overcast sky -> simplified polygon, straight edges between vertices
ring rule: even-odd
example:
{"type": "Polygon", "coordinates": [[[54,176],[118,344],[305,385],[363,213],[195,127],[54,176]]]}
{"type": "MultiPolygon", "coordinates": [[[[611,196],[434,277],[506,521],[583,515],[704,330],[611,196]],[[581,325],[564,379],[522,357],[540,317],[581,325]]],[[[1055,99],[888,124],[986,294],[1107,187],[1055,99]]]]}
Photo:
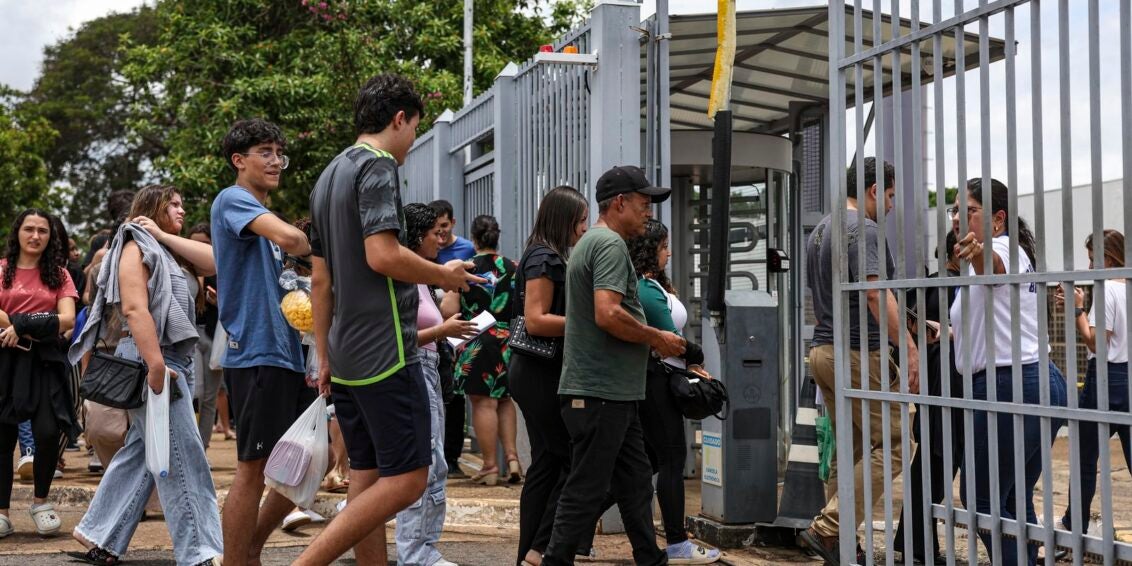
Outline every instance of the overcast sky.
{"type": "MultiPolygon", "coordinates": [[[[49,0],[33,3],[17,0],[0,0],[0,9],[6,15],[0,22],[0,81],[23,91],[31,87],[40,70],[43,47],[64,37],[83,22],[115,11],[127,11],[141,4],[143,0],[49,0]]],[[[1029,4],[1018,8],[1016,31],[1019,55],[1017,67],[1018,93],[1014,101],[1004,99],[1005,64],[1000,61],[991,66],[991,138],[992,174],[1006,180],[1005,108],[1012,103],[1018,113],[1018,185],[1021,192],[1031,192],[1033,183],[1031,113],[1034,102],[1031,91],[1029,4]]],[[[1121,168],[1118,8],[1120,0],[1098,0],[1101,10],[1100,25],[1102,126],[1100,133],[1102,152],[1101,176],[1105,179],[1120,178],[1121,168]]],[[[1070,135],[1074,185],[1090,180],[1090,136],[1088,107],[1089,81],[1087,61],[1087,1],[1070,2],[1072,131],[1070,135]]],[[[1057,26],[1057,4],[1045,1],[1042,11],[1043,67],[1042,72],[1044,135],[1041,141],[1047,189],[1060,186],[1060,143],[1057,26]]],[[[977,176],[981,161],[979,91],[978,72],[967,74],[968,172],[977,176]]],[[[955,113],[954,80],[946,80],[944,111],[947,122],[943,133],[949,141],[945,158],[948,186],[958,182],[955,167],[955,113]]],[[[811,0],[737,0],[738,10],[809,6],[822,3],[811,0]]],[[[672,14],[715,12],[716,0],[669,0],[672,14]]],[[[1002,38],[1005,18],[1000,14],[991,19],[991,35],[1002,38]]],[[[642,18],[655,12],[656,0],[644,0],[642,18]]],[[[951,15],[955,0],[941,0],[945,15],[951,15]]],[[[930,17],[932,1],[924,0],[921,9],[926,19],[930,17]]],[[[910,0],[902,0],[902,15],[908,15],[910,0]]],[[[929,180],[934,179],[930,162],[926,171],[929,180]]],[[[883,10],[889,11],[890,0],[882,1],[883,10]]],[[[966,0],[970,8],[976,0],[966,0]]]]}

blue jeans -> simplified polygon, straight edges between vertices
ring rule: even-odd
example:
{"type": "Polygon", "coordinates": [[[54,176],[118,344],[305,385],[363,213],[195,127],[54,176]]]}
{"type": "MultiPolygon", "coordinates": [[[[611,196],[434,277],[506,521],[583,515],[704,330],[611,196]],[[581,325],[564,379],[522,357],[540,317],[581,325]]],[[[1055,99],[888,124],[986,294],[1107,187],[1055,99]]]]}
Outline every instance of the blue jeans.
{"type": "MultiPolygon", "coordinates": [[[[189,565],[196,564],[223,554],[222,535],[215,490],[191,403],[192,393],[187,379],[179,378],[169,384],[180,388],[183,396],[170,404],[170,466],[169,475],[156,481],[156,485],[173,545],[177,564],[189,565]]],[[[129,410],[130,427],[123,447],[110,462],[93,500],[76,529],[83,538],[119,557],[125,554],[155,484],[154,478],[146,468],[145,443],[146,406],[129,410]]],[[[180,376],[192,375],[190,358],[177,358],[165,353],[166,365],[180,376]]],[[[119,344],[115,355],[130,359],[140,360],[134,341],[126,337],[119,344]]]]}
{"type": "MultiPolygon", "coordinates": [[[[1102,446],[1098,434],[1098,423],[1089,421],[1079,421],[1081,482],[1082,496],[1080,502],[1082,525],[1082,532],[1087,532],[1091,506],[1096,490],[1099,452],[1102,446]]],[[[1128,364],[1108,362],[1107,366],[1109,401],[1109,411],[1127,413],[1129,409],[1128,364]]],[[[1089,360],[1084,387],[1079,396],[1079,409],[1098,409],[1098,389],[1096,363],[1096,358],[1089,360]]],[[[1120,439],[1126,464],[1132,470],[1132,434],[1128,426],[1115,426],[1110,426],[1110,433],[1117,433],[1120,439]]],[[[1072,528],[1072,508],[1067,506],[1062,522],[1067,527],[1072,528]]],[[[1070,506],[1072,501],[1073,482],[1070,482],[1070,506]]]]}
{"type": "MultiPolygon", "coordinates": [[[[997,413],[997,439],[989,438],[988,412],[975,410],[973,431],[975,471],[967,469],[964,461],[961,485],[961,497],[966,508],[971,508],[967,500],[967,482],[974,479],[976,492],[975,510],[979,513],[990,514],[992,504],[996,506],[1002,519],[1015,519],[1016,497],[1024,497],[1026,501],[1026,522],[1036,525],[1037,519],[1033,504],[1033,491],[1042,471],[1040,416],[1024,416],[1023,421],[1024,486],[1015,486],[1014,435],[1013,414],[997,413]],[[990,453],[992,449],[997,452],[998,466],[997,482],[1001,500],[991,503],[990,453]]],[[[1040,403],[1040,385],[1039,362],[1022,366],[1022,403],[1036,405],[1040,403]]],[[[1065,406],[1067,402],[1066,384],[1061,372],[1051,363],[1049,367],[1050,406],[1065,406]]],[[[996,373],[997,401],[1013,401],[1013,367],[997,367],[996,373]]],[[[995,564],[1020,564],[1014,540],[1001,540],[1002,555],[995,564]]],[[[987,377],[984,371],[973,374],[973,398],[987,400],[987,377]]],[[[978,534],[990,554],[994,537],[990,532],[978,534]]],[[[1037,545],[1031,544],[1028,548],[1028,563],[1035,566],[1037,558],[1037,545]]],[[[1064,421],[1054,418],[1051,423],[1051,444],[1064,421]]]]}
{"type": "Polygon", "coordinates": [[[428,469],[428,482],[425,491],[420,498],[410,506],[396,515],[396,526],[395,537],[397,550],[398,564],[418,566],[430,566],[443,558],[435,546],[440,538],[446,511],[446,478],[448,469],[444,456],[444,407],[438,370],[439,357],[435,351],[422,348],[420,352],[422,374],[426,381],[430,411],[430,418],[432,462],[428,469]]]}
{"type": "Polygon", "coordinates": [[[32,427],[30,420],[19,423],[18,428],[18,440],[20,448],[20,456],[34,456],[36,449],[32,427]]]}

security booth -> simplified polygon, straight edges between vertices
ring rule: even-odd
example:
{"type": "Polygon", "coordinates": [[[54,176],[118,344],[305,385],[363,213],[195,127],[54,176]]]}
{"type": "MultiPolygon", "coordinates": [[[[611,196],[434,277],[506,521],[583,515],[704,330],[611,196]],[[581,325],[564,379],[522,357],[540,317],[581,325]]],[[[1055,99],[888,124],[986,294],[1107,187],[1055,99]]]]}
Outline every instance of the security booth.
{"type": "MultiPolygon", "coordinates": [[[[831,36],[870,45],[925,25],[917,20],[860,11],[860,26],[831,33],[831,7],[740,12],[736,18],[736,50],[731,98],[733,124],[728,181],[716,183],[713,125],[705,114],[717,42],[716,14],[668,16],[666,0],[658,0],[658,13],[642,22],[638,3],[597,1],[588,20],[527,61],[502,69],[493,86],[459,111],[443,113],[413,147],[402,170],[404,202],[452,201],[465,227],[478,214],[494,214],[503,229],[500,253],[518,258],[543,195],[557,185],[569,184],[588,196],[595,211],[592,182],[612,165],[639,164],[656,184],[673,187],[673,195],[655,211],[671,230],[672,280],[689,308],[688,336],[703,343],[711,372],[728,386],[731,401],[722,420],[710,417],[689,431],[689,443],[701,442],[702,509],[689,509],[689,528],[702,539],[723,547],[750,544],[759,524],[803,529],[824,502],[823,487],[816,473],[813,419],[819,412],[804,361],[812,331],[805,290],[804,245],[807,232],[837,204],[830,186],[831,151],[845,152],[844,145],[831,145],[830,107],[872,105],[867,127],[888,140],[907,138],[893,117],[918,116],[921,109],[891,102],[891,96],[914,83],[923,85],[979,64],[979,35],[958,33],[919,48],[925,57],[934,57],[931,73],[914,73],[910,61],[865,60],[854,80],[866,87],[858,99],[830,89],[831,36]]],[[[1002,58],[1004,42],[982,38],[991,61],[1002,58]]],[[[888,161],[912,161],[911,153],[888,156],[888,161]]],[[[900,189],[910,194],[923,189],[903,181],[900,189]]],[[[614,531],[617,517],[609,516],[602,527],[614,531]]]]}

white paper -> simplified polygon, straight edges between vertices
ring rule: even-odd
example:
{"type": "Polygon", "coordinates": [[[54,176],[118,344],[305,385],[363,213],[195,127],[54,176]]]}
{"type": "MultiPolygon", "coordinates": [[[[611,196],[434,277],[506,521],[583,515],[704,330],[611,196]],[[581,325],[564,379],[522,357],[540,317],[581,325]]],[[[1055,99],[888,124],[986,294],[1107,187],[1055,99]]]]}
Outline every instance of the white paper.
{"type": "Polygon", "coordinates": [[[447,340],[454,348],[458,349],[464,345],[469,341],[493,326],[497,321],[489,311],[484,311],[475,317],[470,321],[476,324],[476,335],[470,338],[449,337],[447,340]]]}

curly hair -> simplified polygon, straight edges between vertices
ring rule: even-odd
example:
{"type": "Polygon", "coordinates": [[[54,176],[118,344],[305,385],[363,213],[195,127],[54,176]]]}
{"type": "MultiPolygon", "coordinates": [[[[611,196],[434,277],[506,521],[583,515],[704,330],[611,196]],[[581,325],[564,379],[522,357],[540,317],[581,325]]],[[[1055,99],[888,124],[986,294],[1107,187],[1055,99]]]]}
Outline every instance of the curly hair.
{"type": "Polygon", "coordinates": [[[405,228],[402,240],[405,246],[414,252],[419,249],[424,238],[431,229],[436,225],[438,218],[436,210],[428,205],[420,203],[410,203],[404,207],[405,228]]]}
{"type": "Polygon", "coordinates": [[[380,133],[390,124],[399,111],[403,111],[407,120],[419,115],[423,118],[424,108],[422,100],[411,81],[399,75],[393,74],[380,74],[369,79],[359,92],[354,103],[354,122],[357,133],[362,134],[380,133]]]}
{"type": "Polygon", "coordinates": [[[473,220],[470,232],[473,242],[478,249],[494,249],[498,247],[500,232],[500,228],[498,222],[493,216],[487,215],[479,215],[473,220]]]}
{"type": "MultiPolygon", "coordinates": [[[[37,262],[41,280],[50,290],[57,290],[63,286],[67,253],[63,241],[57,235],[56,231],[53,227],[50,231],[49,240],[37,262]]],[[[8,235],[7,248],[5,256],[6,264],[9,268],[4,270],[2,281],[3,288],[10,289],[13,283],[16,269],[21,252],[19,240],[19,232],[27,217],[36,216],[47,219],[49,226],[53,226],[53,216],[39,209],[32,208],[24,210],[16,219],[8,235]]]]}
{"type": "Polygon", "coordinates": [[[646,224],[644,234],[630,239],[627,243],[634,268],[639,276],[646,276],[658,282],[667,292],[674,293],[673,288],[664,270],[659,267],[658,255],[662,242],[668,238],[668,228],[661,222],[654,219],[649,219],[646,224]]]}
{"type": "Polygon", "coordinates": [[[280,128],[276,125],[265,120],[256,118],[254,119],[240,120],[234,123],[224,137],[221,146],[222,156],[228,167],[238,174],[238,170],[232,160],[234,154],[246,152],[254,146],[267,143],[275,143],[282,147],[286,147],[286,140],[280,128]]]}

